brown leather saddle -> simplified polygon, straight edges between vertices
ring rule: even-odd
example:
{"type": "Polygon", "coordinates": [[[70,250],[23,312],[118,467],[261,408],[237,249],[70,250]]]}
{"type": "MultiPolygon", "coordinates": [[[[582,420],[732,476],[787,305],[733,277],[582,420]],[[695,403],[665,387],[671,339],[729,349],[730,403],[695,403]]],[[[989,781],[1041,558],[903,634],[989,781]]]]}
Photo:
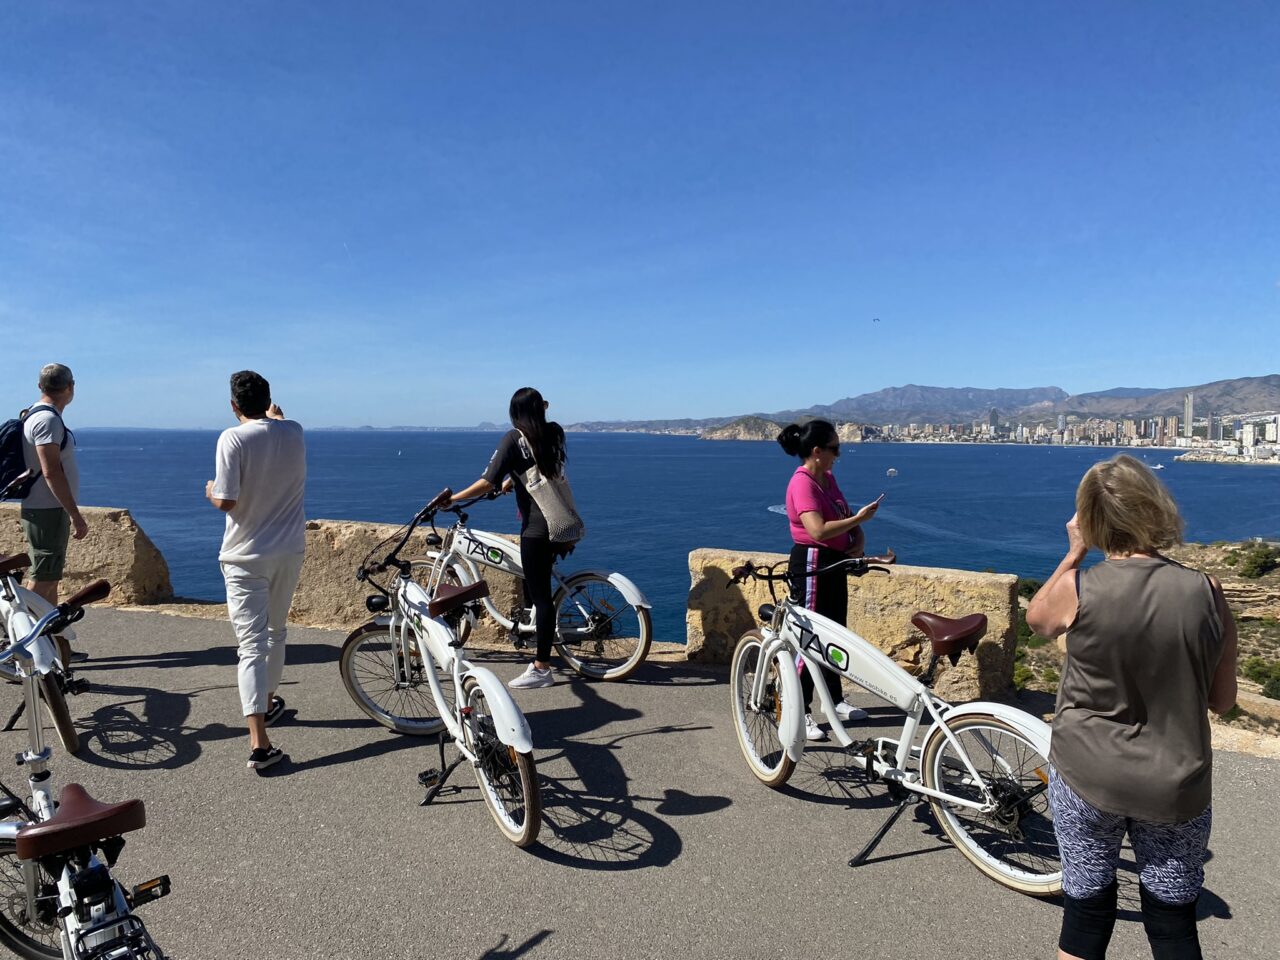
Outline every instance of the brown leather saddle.
{"type": "Polygon", "coordinates": [[[116,804],[106,804],[93,799],[80,784],[70,783],[61,790],[57,811],[49,820],[19,829],[16,838],[16,854],[21,859],[38,859],[143,828],[146,822],[144,801],[135,799],[116,804]]]}
{"type": "Polygon", "coordinates": [[[466,604],[490,596],[487,581],[479,580],[471,584],[458,586],[443,584],[437,587],[435,594],[428,607],[430,617],[438,617],[455,610],[466,604]]]}
{"type": "Polygon", "coordinates": [[[975,652],[980,640],[986,631],[988,620],[985,614],[974,614],[955,619],[921,611],[912,616],[911,622],[930,640],[933,653],[937,656],[956,657],[964,651],[975,652]]]}

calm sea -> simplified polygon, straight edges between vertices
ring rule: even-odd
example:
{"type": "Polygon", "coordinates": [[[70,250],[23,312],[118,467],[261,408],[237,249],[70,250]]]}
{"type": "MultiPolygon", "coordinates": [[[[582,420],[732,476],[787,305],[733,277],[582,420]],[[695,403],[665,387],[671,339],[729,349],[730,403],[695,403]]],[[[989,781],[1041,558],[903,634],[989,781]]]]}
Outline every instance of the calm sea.
{"type": "MultiPolygon", "coordinates": [[[[785,517],[776,512],[795,464],[772,443],[712,442],[683,437],[571,434],[569,475],[589,533],[568,565],[618,569],[633,578],[653,603],[657,639],[683,641],[689,551],[700,546],[783,553],[791,546],[785,517]]],[[[869,552],[892,546],[903,563],[1007,572],[1041,579],[1053,570],[1065,543],[1063,525],[1073,512],[1074,487],[1087,466],[1116,452],[1110,449],[977,445],[847,444],[835,470],[842,487],[854,507],[886,493],[880,512],[867,530],[869,552]]],[[[222,582],[216,559],[224,519],[203,497],[204,482],[212,476],[216,431],[78,430],[83,502],[92,505],[127,507],[166,557],[177,594],[193,598],[222,599],[222,582]]],[[[307,517],[403,522],[443,486],[458,488],[474,480],[486,465],[499,435],[477,433],[312,431],[308,435],[307,517]]],[[[1184,512],[1190,541],[1280,537],[1280,468],[1175,463],[1172,451],[1146,450],[1135,455],[1166,467],[1160,473],[1184,512]]],[[[474,509],[472,526],[502,532],[518,531],[514,500],[507,498],[474,509]]]]}

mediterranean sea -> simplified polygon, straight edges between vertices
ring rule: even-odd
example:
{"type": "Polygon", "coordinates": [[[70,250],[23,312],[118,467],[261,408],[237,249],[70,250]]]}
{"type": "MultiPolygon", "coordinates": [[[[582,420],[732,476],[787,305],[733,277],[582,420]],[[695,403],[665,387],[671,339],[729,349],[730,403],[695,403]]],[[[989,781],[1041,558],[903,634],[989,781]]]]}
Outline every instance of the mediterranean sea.
{"type": "MultiPolygon", "coordinates": [[[[682,643],[689,578],[687,556],[696,547],[718,547],[753,552],[785,552],[791,547],[786,517],[769,508],[781,506],[788,478],[798,464],[772,443],[629,434],[570,434],[568,474],[589,533],[565,566],[617,569],[635,581],[654,604],[655,637],[682,643]]],[[[893,547],[902,563],[1011,573],[1044,579],[1061,557],[1076,484],[1088,465],[1122,451],[1114,448],[870,443],[845,445],[835,474],[854,509],[884,492],[882,508],[867,528],[868,553],[893,547]]],[[[204,483],[212,477],[216,432],[88,429],[77,430],[83,503],[127,508],[166,557],[178,596],[220,601],[224,596],[217,558],[224,517],[203,498],[204,483]]],[[[401,523],[446,485],[458,489],[481,475],[500,433],[316,430],[308,432],[307,517],[401,523]]],[[[1255,536],[1280,539],[1280,468],[1176,463],[1173,450],[1139,449],[1127,451],[1155,466],[1183,510],[1189,541],[1237,540],[1255,536]]],[[[473,508],[471,526],[502,532],[518,532],[514,498],[505,498],[473,508]]]]}

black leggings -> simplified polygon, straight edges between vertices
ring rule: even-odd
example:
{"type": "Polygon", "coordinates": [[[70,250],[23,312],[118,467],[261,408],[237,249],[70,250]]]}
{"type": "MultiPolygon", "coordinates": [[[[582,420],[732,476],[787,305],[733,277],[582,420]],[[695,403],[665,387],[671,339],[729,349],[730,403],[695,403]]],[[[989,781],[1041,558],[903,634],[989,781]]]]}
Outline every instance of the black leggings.
{"type": "Polygon", "coordinates": [[[544,664],[549,660],[556,629],[552,587],[552,568],[556,559],[566,555],[573,549],[571,544],[552,543],[548,538],[522,536],[520,540],[520,555],[524,575],[523,586],[525,606],[534,608],[536,615],[536,659],[544,664]]]}
{"type": "MultiPolygon", "coordinates": [[[[847,625],[848,587],[847,572],[843,569],[811,578],[799,578],[808,571],[821,568],[846,558],[845,554],[829,548],[795,544],[790,553],[788,571],[792,576],[792,597],[797,599],[807,608],[843,626],[847,625]]],[[[821,672],[834,703],[839,704],[843,698],[841,679],[837,674],[807,663],[800,674],[806,713],[811,712],[814,689],[813,673],[821,672]]]]}

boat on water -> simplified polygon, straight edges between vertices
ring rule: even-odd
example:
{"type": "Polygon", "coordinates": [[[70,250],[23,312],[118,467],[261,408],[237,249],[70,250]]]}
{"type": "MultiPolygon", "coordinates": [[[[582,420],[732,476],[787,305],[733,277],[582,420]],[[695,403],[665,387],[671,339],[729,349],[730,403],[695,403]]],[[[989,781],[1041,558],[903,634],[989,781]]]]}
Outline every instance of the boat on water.
{"type": "Polygon", "coordinates": [[[1165,468],[1163,463],[1155,463],[1150,469],[1157,470],[1162,470],[1165,468]]]}
{"type": "Polygon", "coordinates": [[[891,467],[886,472],[887,477],[896,477],[898,473],[896,469],[891,467]]]}

